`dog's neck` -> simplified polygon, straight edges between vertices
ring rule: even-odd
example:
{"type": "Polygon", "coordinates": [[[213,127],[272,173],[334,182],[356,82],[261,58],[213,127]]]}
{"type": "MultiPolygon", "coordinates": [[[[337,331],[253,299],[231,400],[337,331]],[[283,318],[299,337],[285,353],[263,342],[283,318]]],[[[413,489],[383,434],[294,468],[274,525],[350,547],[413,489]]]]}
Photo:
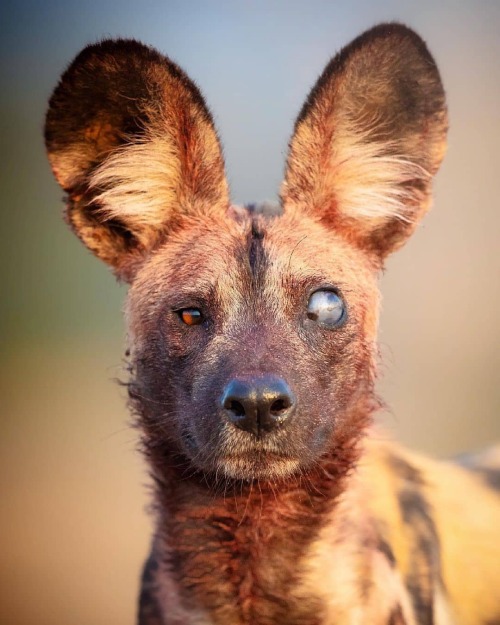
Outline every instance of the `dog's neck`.
{"type": "MultiPolygon", "coordinates": [[[[179,623],[207,623],[206,616],[197,620],[191,615],[198,609],[218,624],[277,623],[312,625],[321,622],[321,603],[310,590],[305,594],[302,584],[310,550],[325,524],[331,522],[340,495],[359,456],[359,433],[364,428],[349,428],[343,439],[308,472],[279,483],[263,482],[233,482],[218,486],[206,476],[188,475],[179,459],[156,456],[152,458],[157,487],[157,532],[155,544],[156,557],[161,563],[158,569],[156,587],[168,590],[166,601],[171,616],[173,604],[179,613],[179,623]]],[[[363,411],[358,420],[368,420],[367,413],[363,411]]]]}
{"type": "Polygon", "coordinates": [[[325,462],[315,470],[316,478],[314,484],[306,478],[294,479],[286,488],[258,483],[231,485],[225,493],[214,493],[201,483],[172,481],[159,495],[160,510],[157,541],[171,579],[177,586],[182,604],[188,606],[197,605],[212,616],[216,623],[258,623],[267,614],[267,622],[286,622],[291,624],[290,615],[296,613],[296,623],[315,625],[319,607],[314,604],[314,598],[295,597],[301,574],[301,563],[335,505],[342,488],[342,478],[332,475],[333,463],[325,462]],[[292,610],[294,599],[298,605],[292,610]]]}

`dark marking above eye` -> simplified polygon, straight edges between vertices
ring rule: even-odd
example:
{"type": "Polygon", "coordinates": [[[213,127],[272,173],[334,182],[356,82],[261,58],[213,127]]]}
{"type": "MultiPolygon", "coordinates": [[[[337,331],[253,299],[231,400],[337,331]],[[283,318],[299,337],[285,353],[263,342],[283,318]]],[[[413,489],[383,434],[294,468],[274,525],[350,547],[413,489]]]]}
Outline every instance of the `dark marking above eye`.
{"type": "Polygon", "coordinates": [[[253,276],[255,278],[264,270],[264,257],[263,240],[266,233],[256,219],[252,219],[251,228],[249,233],[248,248],[248,255],[250,268],[253,276]]]}

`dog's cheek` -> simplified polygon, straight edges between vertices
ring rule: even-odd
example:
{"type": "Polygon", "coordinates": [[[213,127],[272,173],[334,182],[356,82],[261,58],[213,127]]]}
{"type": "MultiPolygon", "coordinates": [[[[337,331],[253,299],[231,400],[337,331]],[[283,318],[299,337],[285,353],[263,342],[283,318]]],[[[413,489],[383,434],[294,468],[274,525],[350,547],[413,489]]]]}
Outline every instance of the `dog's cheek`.
{"type": "Polygon", "coordinates": [[[302,405],[307,406],[307,413],[304,417],[306,434],[310,437],[310,445],[318,454],[335,441],[335,437],[339,430],[349,426],[347,422],[352,408],[355,413],[357,402],[366,395],[366,391],[372,389],[373,351],[370,346],[365,344],[361,327],[362,322],[352,315],[347,325],[336,333],[315,336],[315,345],[310,347],[310,353],[314,355],[314,359],[309,359],[307,375],[302,376],[299,391],[302,405]]]}
{"type": "Polygon", "coordinates": [[[167,321],[160,315],[149,322],[147,329],[142,325],[140,336],[135,335],[131,351],[131,365],[132,379],[130,385],[130,394],[135,408],[142,420],[157,426],[158,437],[164,433],[172,441],[179,437],[183,425],[182,421],[187,413],[191,412],[189,404],[193,381],[196,377],[196,364],[207,342],[203,332],[198,328],[182,328],[175,318],[167,321]]]}
{"type": "Polygon", "coordinates": [[[226,423],[221,415],[219,403],[223,392],[224,384],[228,374],[224,367],[215,362],[212,352],[207,349],[200,356],[190,369],[190,379],[188,384],[184,385],[183,391],[179,397],[178,410],[185,415],[183,426],[185,432],[189,432],[193,438],[198,451],[202,453],[209,450],[211,454],[215,453],[221,431],[226,423]]]}

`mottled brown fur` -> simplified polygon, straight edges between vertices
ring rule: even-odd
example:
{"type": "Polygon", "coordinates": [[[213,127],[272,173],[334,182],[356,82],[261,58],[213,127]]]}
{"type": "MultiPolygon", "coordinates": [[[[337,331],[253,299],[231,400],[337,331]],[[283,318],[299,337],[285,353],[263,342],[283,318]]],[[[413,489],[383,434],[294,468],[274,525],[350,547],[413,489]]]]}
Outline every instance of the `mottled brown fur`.
{"type": "Polygon", "coordinates": [[[45,129],[47,151],[56,178],[68,195],[66,218],[78,236],[94,253],[112,266],[120,277],[130,279],[135,267],[159,240],[166,229],[175,223],[175,213],[209,212],[227,206],[228,196],[222,155],[212,119],[199,90],[177,65],[151,48],[132,40],[108,40],[85,48],[64,73],[50,100],[45,129]],[[168,157],[155,170],[155,155],[168,157]],[[111,194],[118,189],[124,191],[117,199],[111,194]],[[132,200],[132,210],[126,211],[128,199],[132,200]],[[129,184],[137,178],[139,185],[129,184]],[[133,157],[126,159],[132,149],[133,157]]]}
{"type": "Polygon", "coordinates": [[[68,194],[67,219],[81,240],[130,284],[126,310],[130,347],[130,397],[154,485],[155,532],[151,553],[144,570],[139,609],[139,625],[490,625],[499,619],[498,580],[500,504],[489,484],[495,467],[491,460],[463,459],[472,470],[419,457],[388,443],[370,424],[379,403],[375,395],[379,291],[376,282],[386,256],[403,244],[429,206],[432,180],[444,154],[447,117],[444,93],[435,63],[421,39],[405,26],[385,23],[361,35],[330,62],[310,94],[295,124],[281,194],[283,215],[265,214],[230,206],[221,150],[211,117],[197,87],[172,61],[136,41],[107,41],[85,48],[64,74],[51,99],[46,124],[47,149],[57,179],[68,194]],[[221,398],[233,381],[275,380],[285,381],[293,409],[269,431],[239,427],[221,398]],[[322,325],[308,308],[315,294],[326,292],[343,302],[344,312],[335,325],[322,325]],[[186,324],[181,311],[196,309],[200,323],[186,324]]]}
{"type": "Polygon", "coordinates": [[[446,144],[447,116],[444,93],[437,68],[424,43],[415,33],[385,23],[363,34],[342,50],[327,66],[309,95],[297,120],[288,158],[286,175],[282,190],[283,205],[297,206],[306,212],[312,211],[324,221],[334,221],[336,228],[352,241],[384,255],[401,246],[429,206],[431,181],[441,162],[446,144]],[[374,205],[368,220],[364,214],[356,215],[358,210],[365,211],[374,205]],[[360,198],[366,205],[360,205],[357,195],[366,187],[360,198]]]}

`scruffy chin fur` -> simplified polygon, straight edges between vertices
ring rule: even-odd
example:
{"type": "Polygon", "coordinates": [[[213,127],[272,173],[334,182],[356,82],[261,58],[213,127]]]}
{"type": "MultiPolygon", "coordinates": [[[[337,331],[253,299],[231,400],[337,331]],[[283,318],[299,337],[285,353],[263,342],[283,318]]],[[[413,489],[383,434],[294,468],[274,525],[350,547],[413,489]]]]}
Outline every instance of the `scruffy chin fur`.
{"type": "Polygon", "coordinates": [[[210,114],[198,89],[179,67],[153,49],[132,40],[110,40],[86,47],[66,70],[50,101],[45,130],[47,150],[56,178],[67,193],[66,219],[80,239],[130,285],[127,303],[131,379],[128,388],[155,488],[155,530],[151,553],[144,571],[139,611],[139,625],[492,625],[500,623],[500,507],[497,493],[500,460],[498,452],[454,464],[427,460],[386,441],[371,425],[378,404],[374,391],[379,293],[377,279],[387,254],[402,246],[430,205],[431,182],[445,152],[447,110],[438,70],[422,39],[400,24],[382,24],[361,35],[332,59],[311,91],[297,119],[288,154],[279,210],[235,207],[230,204],[221,148],[210,114]]]}

